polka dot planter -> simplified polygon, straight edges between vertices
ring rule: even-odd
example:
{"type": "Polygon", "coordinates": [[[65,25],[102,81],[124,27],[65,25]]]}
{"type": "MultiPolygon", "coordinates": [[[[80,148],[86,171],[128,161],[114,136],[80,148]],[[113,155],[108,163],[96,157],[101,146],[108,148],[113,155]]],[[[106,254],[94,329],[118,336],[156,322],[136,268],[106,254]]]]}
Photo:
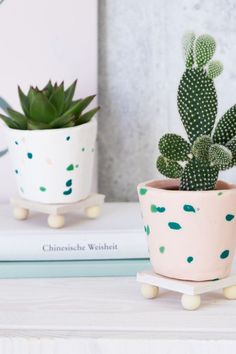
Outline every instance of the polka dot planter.
{"type": "Polygon", "coordinates": [[[212,191],[178,191],[179,183],[175,180],[163,180],[161,181],[151,181],[139,184],[138,189],[139,198],[142,211],[145,234],[148,244],[151,263],[155,272],[168,277],[179,279],[197,281],[211,280],[223,278],[229,275],[235,251],[236,243],[236,186],[220,181],[217,184],[217,189],[212,191]]]}
{"type": "Polygon", "coordinates": [[[94,151],[97,129],[97,121],[94,119],[88,123],[76,127],[47,130],[17,130],[6,127],[6,132],[10,154],[12,159],[13,166],[13,170],[16,180],[20,196],[28,200],[46,203],[72,203],[84,199],[89,196],[91,188],[94,158],[94,151]]]}

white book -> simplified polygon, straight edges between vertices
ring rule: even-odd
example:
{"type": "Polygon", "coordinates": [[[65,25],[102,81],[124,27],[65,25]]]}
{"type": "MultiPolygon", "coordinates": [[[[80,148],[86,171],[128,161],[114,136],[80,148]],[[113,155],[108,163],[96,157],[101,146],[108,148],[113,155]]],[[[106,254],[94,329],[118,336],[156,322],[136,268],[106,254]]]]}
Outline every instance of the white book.
{"type": "Polygon", "coordinates": [[[87,219],[82,213],[77,212],[66,215],[66,226],[62,229],[50,229],[47,224],[47,215],[34,212],[30,213],[29,219],[23,221],[15,220],[12,215],[11,205],[2,203],[0,206],[0,261],[33,260],[73,260],[106,259],[126,259],[149,258],[139,207],[138,203],[105,203],[103,207],[102,215],[96,220],[87,219]]]}

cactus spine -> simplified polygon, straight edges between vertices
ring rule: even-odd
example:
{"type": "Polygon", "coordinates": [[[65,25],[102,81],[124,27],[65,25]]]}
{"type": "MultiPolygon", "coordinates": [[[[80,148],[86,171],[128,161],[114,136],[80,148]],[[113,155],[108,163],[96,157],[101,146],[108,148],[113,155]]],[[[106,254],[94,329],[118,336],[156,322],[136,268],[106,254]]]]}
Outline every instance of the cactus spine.
{"type": "Polygon", "coordinates": [[[161,154],[157,160],[157,169],[165,176],[171,178],[180,178],[180,190],[210,190],[214,189],[218,176],[220,170],[224,170],[233,167],[236,163],[236,105],[230,108],[219,121],[214,130],[217,114],[217,95],[213,80],[223,72],[223,66],[221,62],[217,60],[212,60],[215,51],[216,45],[214,38],[206,34],[197,37],[192,32],[185,35],[183,39],[183,45],[186,69],[180,81],[177,100],[179,113],[188,137],[188,141],[176,134],[166,134],[159,140],[159,149],[161,154]]]}

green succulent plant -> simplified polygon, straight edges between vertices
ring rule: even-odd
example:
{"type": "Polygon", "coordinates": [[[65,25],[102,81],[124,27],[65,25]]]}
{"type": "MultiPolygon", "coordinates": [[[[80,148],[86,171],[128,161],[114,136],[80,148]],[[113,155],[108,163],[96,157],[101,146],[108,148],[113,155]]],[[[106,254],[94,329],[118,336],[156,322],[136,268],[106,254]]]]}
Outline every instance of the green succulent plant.
{"type": "Polygon", "coordinates": [[[179,113],[183,124],[187,134],[188,140],[187,140],[176,134],[166,134],[159,140],[159,150],[161,154],[157,160],[157,168],[160,173],[170,178],[180,178],[180,190],[210,190],[214,189],[219,175],[219,171],[228,169],[236,165],[236,105],[230,108],[216,124],[217,110],[217,96],[214,84],[214,79],[223,72],[223,66],[221,62],[212,60],[215,51],[216,45],[214,38],[207,34],[202,35],[198,37],[192,32],[185,35],[183,41],[183,45],[186,69],[180,81],[177,100],[179,113]]]}
{"type": "Polygon", "coordinates": [[[0,113],[0,118],[7,124],[9,128],[25,130],[53,129],[71,127],[83,124],[89,122],[99,109],[99,107],[95,108],[84,113],[84,111],[94,98],[95,94],[82,99],[74,100],[73,99],[77,81],[74,81],[66,90],[64,87],[64,83],[58,84],[52,84],[50,80],[47,85],[41,90],[36,87],[35,88],[31,86],[26,96],[19,86],[18,89],[18,93],[23,113],[14,110],[10,107],[5,108],[9,116],[6,116],[0,113]]]}

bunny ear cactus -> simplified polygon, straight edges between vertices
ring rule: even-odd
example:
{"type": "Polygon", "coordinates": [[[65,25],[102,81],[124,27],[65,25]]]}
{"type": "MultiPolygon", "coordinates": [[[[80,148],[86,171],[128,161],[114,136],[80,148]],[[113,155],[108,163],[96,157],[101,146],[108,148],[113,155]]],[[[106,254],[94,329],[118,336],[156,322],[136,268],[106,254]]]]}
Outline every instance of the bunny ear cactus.
{"type": "Polygon", "coordinates": [[[159,148],[161,155],[157,160],[157,169],[165,176],[171,178],[180,178],[180,190],[210,190],[214,189],[218,176],[220,170],[224,170],[233,167],[236,163],[236,105],[229,109],[219,121],[214,130],[217,114],[217,95],[213,80],[223,72],[223,66],[221,62],[216,60],[212,60],[216,48],[216,44],[214,38],[206,34],[197,37],[192,32],[185,35],[183,39],[183,48],[184,52],[186,69],[180,81],[177,100],[179,113],[188,137],[188,141],[175,134],[167,134],[162,137],[159,142],[159,148]]]}

